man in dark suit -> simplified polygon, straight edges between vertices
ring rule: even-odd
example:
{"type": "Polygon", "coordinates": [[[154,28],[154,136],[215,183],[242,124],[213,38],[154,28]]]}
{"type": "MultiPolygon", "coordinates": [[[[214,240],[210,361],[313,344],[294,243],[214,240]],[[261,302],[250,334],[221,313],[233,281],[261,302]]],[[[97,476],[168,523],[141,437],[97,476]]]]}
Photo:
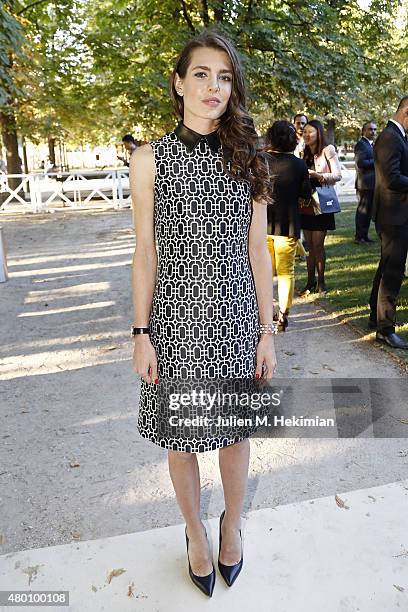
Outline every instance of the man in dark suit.
{"type": "Polygon", "coordinates": [[[293,119],[293,126],[295,127],[297,140],[297,145],[295,149],[294,153],[296,157],[303,158],[304,148],[305,146],[303,136],[304,128],[308,122],[308,118],[305,114],[301,113],[297,113],[293,119]]]}
{"type": "Polygon", "coordinates": [[[362,136],[356,144],[354,149],[355,157],[356,176],[355,187],[357,192],[358,204],[355,220],[356,231],[355,236],[355,243],[365,245],[373,241],[368,237],[368,233],[371,217],[374,192],[375,178],[374,162],[373,143],[376,133],[377,126],[374,121],[369,121],[363,124],[362,131],[362,136]]]}
{"type": "Polygon", "coordinates": [[[396,112],[378,137],[374,147],[375,179],[375,188],[372,217],[376,225],[376,229],[381,241],[381,258],[374,278],[370,301],[371,312],[369,326],[377,328],[376,339],[394,348],[408,349],[408,344],[395,333],[396,317],[396,304],[403,278],[408,246],[408,142],[406,133],[408,129],[408,94],[400,102],[396,112]]]}

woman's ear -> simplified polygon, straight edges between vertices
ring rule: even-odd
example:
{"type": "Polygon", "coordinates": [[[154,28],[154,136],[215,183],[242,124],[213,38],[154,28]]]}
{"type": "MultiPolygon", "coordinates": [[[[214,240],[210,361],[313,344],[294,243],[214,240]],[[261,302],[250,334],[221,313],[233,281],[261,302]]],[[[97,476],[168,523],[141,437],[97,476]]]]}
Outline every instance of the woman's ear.
{"type": "Polygon", "coordinates": [[[183,85],[182,80],[178,74],[179,73],[176,73],[174,83],[175,88],[178,95],[183,96],[183,85]]]}

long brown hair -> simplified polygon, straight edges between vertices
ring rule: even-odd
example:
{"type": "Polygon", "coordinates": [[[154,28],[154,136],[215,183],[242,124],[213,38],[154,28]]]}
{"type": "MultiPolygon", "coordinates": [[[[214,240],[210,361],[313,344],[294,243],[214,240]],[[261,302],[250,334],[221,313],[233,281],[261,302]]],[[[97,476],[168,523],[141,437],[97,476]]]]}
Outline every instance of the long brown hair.
{"type": "Polygon", "coordinates": [[[170,93],[176,114],[183,120],[184,114],[184,104],[183,97],[178,94],[175,87],[176,72],[183,79],[187,72],[193,50],[197,48],[212,48],[226,52],[229,57],[232,69],[232,91],[226,110],[220,119],[218,133],[223,150],[225,172],[236,179],[244,179],[250,182],[253,199],[263,199],[268,202],[270,198],[270,185],[267,160],[258,143],[258,138],[253,121],[246,109],[246,91],[242,66],[237,53],[233,45],[226,37],[214,30],[206,30],[194,38],[188,41],[178,56],[175,66],[170,78],[170,93]]]}
{"type": "MultiPolygon", "coordinates": [[[[317,139],[315,155],[320,155],[325,147],[328,145],[328,142],[325,135],[323,124],[318,120],[312,120],[307,123],[305,127],[309,125],[313,127],[317,130],[317,139]]],[[[306,145],[304,151],[304,160],[308,166],[312,165],[314,160],[314,155],[308,145],[306,145]]]]}

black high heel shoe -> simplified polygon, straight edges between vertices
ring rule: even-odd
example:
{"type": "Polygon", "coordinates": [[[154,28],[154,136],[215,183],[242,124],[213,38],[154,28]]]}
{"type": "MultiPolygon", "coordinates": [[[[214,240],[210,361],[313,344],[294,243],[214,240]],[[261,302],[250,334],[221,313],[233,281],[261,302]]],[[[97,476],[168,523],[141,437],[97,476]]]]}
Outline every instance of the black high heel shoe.
{"type": "Polygon", "coordinates": [[[187,535],[187,526],[185,532],[187,550],[187,554],[189,569],[189,574],[191,579],[196,586],[206,595],[211,597],[214,589],[216,576],[214,564],[213,567],[213,571],[209,574],[205,576],[201,576],[195,575],[192,571],[190,562],[188,554],[189,543],[189,539],[187,535]]]}
{"type": "Polygon", "coordinates": [[[220,517],[219,534],[219,547],[218,564],[219,570],[221,574],[228,586],[232,586],[239,574],[242,568],[243,564],[242,538],[241,530],[239,530],[240,534],[241,542],[241,560],[237,564],[231,565],[225,565],[220,562],[221,542],[222,544],[221,527],[222,523],[225,513],[225,509],[220,517]]]}
{"type": "Polygon", "coordinates": [[[279,314],[277,326],[277,331],[280,332],[285,332],[286,329],[288,325],[288,312],[281,312],[280,310],[279,314]]]}

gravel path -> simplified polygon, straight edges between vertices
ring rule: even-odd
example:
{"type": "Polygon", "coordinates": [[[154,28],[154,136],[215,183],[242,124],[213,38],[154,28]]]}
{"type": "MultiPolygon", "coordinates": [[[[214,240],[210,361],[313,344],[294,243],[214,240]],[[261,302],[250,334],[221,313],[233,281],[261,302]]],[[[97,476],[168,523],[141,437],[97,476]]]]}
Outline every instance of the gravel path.
{"type": "MultiPolygon", "coordinates": [[[[166,452],[140,437],[136,429],[139,383],[131,367],[131,344],[128,331],[132,316],[130,277],[134,240],[130,211],[66,211],[40,215],[3,214],[0,218],[8,246],[9,281],[0,285],[0,387],[1,391],[0,506],[0,554],[21,550],[138,531],[182,522],[168,474],[166,452]]],[[[273,506],[400,480],[407,477],[407,435],[403,438],[295,438],[253,439],[246,510],[273,506]]],[[[394,380],[396,390],[394,416],[402,419],[404,406],[398,403],[398,391],[407,379],[404,371],[383,351],[308,301],[295,305],[287,333],[277,338],[278,376],[293,379],[316,378],[320,379],[381,378],[394,380]]],[[[203,517],[217,516],[224,505],[216,453],[206,453],[200,457],[203,517]]],[[[329,398],[329,409],[334,410],[334,398],[329,398]]]]}

